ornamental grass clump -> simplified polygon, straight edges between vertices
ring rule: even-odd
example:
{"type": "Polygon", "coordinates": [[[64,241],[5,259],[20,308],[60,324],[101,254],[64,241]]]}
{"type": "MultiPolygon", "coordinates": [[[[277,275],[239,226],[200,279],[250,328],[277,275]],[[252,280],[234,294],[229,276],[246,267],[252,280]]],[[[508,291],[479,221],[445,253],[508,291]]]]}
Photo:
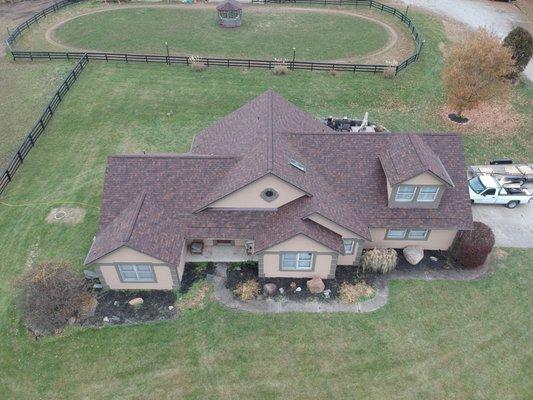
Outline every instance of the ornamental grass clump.
{"type": "Polygon", "coordinates": [[[393,249],[383,249],[378,248],[364,252],[362,259],[362,267],[363,271],[370,271],[383,274],[388,273],[395,269],[398,261],[397,252],[393,249]]]}
{"type": "Polygon", "coordinates": [[[280,76],[288,74],[289,70],[287,63],[285,59],[274,59],[275,63],[273,69],[274,74],[280,76]]]}
{"type": "Polygon", "coordinates": [[[352,304],[358,302],[360,298],[367,297],[371,297],[374,293],[374,289],[363,281],[355,284],[351,284],[347,282],[343,282],[340,287],[339,293],[341,301],[344,303],[348,303],[352,304]]]}
{"type": "Polygon", "coordinates": [[[260,290],[259,281],[251,279],[244,282],[238,284],[234,290],[234,294],[241,300],[245,301],[255,299],[259,294],[260,290]]]}
{"type": "Polygon", "coordinates": [[[206,66],[204,62],[202,62],[199,56],[190,56],[188,60],[190,67],[191,65],[191,70],[195,72],[200,72],[205,70],[206,66]]]}

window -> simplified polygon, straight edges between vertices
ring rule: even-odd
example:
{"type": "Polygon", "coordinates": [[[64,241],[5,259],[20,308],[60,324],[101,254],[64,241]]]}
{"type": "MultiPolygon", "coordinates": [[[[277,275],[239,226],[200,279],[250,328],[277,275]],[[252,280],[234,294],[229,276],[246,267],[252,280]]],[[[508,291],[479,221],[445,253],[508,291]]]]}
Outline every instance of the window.
{"type": "Polygon", "coordinates": [[[402,185],[397,188],[395,199],[395,200],[399,202],[409,202],[413,200],[415,194],[416,188],[415,186],[410,186],[402,185]]]}
{"type": "Polygon", "coordinates": [[[385,239],[392,240],[400,240],[404,239],[411,240],[426,240],[429,235],[430,230],[419,228],[415,228],[411,229],[388,229],[386,234],[385,239]]]}
{"type": "Polygon", "coordinates": [[[494,196],[496,192],[496,190],[494,189],[488,189],[481,195],[485,196],[489,195],[490,196],[494,196]]]}
{"type": "Polygon", "coordinates": [[[417,199],[418,202],[434,202],[437,196],[439,190],[439,186],[424,186],[420,188],[417,199]]]}
{"type": "Polygon", "coordinates": [[[389,229],[388,231],[387,229],[386,239],[404,239],[406,235],[406,229],[389,229]]]}
{"type": "Polygon", "coordinates": [[[312,270],[313,266],[313,254],[309,252],[287,252],[282,254],[281,270],[312,270]]]}
{"type": "Polygon", "coordinates": [[[271,188],[266,188],[268,189],[263,190],[260,195],[262,199],[268,202],[274,201],[279,195],[277,191],[275,189],[271,188]]]}
{"type": "Polygon", "coordinates": [[[344,250],[345,255],[350,255],[354,253],[355,244],[355,240],[353,239],[343,239],[344,249],[344,250]]]}
{"type": "Polygon", "coordinates": [[[155,274],[151,265],[147,264],[119,264],[117,266],[122,282],[156,282],[155,274]]]}
{"type": "Polygon", "coordinates": [[[408,239],[415,240],[424,240],[427,238],[428,234],[428,230],[426,229],[410,229],[408,233],[408,239]]]}

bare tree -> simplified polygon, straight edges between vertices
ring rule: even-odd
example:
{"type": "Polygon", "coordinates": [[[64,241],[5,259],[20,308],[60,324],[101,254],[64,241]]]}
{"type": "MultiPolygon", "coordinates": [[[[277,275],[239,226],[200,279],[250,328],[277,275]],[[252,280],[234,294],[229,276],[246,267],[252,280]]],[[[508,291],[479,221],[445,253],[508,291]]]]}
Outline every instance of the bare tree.
{"type": "Polygon", "coordinates": [[[463,111],[472,109],[482,102],[499,95],[503,95],[509,86],[504,79],[513,71],[514,63],[511,50],[503,46],[498,37],[483,29],[478,29],[463,42],[455,45],[446,59],[446,65],[443,72],[444,87],[447,97],[448,104],[456,113],[461,118],[463,111]]]}

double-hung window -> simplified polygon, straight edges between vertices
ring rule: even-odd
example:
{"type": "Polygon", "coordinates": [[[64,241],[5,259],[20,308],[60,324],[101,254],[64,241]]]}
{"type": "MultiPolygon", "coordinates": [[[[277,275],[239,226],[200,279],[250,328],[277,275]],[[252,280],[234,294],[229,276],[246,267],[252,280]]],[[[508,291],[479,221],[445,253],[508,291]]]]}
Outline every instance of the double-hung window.
{"type": "Polygon", "coordinates": [[[312,270],[313,264],[313,253],[307,252],[286,252],[282,253],[281,268],[283,270],[312,270]]]}
{"type": "Polygon", "coordinates": [[[404,239],[406,235],[407,231],[406,229],[389,229],[388,231],[387,229],[386,239],[404,239]]]}
{"type": "Polygon", "coordinates": [[[429,234],[429,230],[420,228],[415,228],[411,229],[388,229],[386,235],[385,239],[394,240],[400,240],[404,239],[413,240],[426,240],[429,234]]]}
{"type": "Polygon", "coordinates": [[[428,229],[410,229],[408,233],[408,234],[407,238],[413,240],[424,240],[427,238],[428,234],[428,229]]]}
{"type": "Polygon", "coordinates": [[[434,202],[436,198],[439,191],[439,187],[437,186],[424,186],[419,189],[418,197],[417,195],[417,201],[420,202],[434,202]]]}
{"type": "Polygon", "coordinates": [[[408,202],[412,201],[415,195],[416,190],[416,186],[406,185],[400,185],[397,189],[395,197],[395,201],[400,202],[408,202]]]}
{"type": "Polygon", "coordinates": [[[344,248],[344,252],[346,255],[350,255],[354,253],[355,244],[355,240],[353,239],[343,239],[344,248]]]}
{"type": "Polygon", "coordinates": [[[123,282],[156,282],[155,274],[153,269],[151,265],[147,264],[120,264],[116,266],[123,282]]]}

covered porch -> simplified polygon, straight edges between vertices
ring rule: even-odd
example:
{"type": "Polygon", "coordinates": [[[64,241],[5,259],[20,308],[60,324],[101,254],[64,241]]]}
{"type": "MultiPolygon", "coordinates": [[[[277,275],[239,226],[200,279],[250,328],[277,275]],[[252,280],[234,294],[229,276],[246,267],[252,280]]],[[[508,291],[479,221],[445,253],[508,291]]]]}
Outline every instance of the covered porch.
{"type": "Polygon", "coordinates": [[[185,262],[236,262],[252,260],[258,260],[253,254],[253,241],[244,239],[211,239],[200,238],[196,239],[188,239],[186,243],[185,254],[186,252],[185,262]]]}

